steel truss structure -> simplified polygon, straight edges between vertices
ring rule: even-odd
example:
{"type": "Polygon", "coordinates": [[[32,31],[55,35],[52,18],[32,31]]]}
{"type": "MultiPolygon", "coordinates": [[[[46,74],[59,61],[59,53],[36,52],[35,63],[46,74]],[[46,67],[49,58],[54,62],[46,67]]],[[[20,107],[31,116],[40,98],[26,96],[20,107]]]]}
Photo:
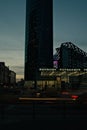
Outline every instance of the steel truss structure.
{"type": "Polygon", "coordinates": [[[87,53],[85,52],[81,49],[72,43],[70,42],[64,42],[66,43],[62,43],[60,47],[61,48],[56,48],[57,53],[59,57],[58,60],[58,64],[59,62],[58,67],[61,68],[87,68],[87,53]]]}

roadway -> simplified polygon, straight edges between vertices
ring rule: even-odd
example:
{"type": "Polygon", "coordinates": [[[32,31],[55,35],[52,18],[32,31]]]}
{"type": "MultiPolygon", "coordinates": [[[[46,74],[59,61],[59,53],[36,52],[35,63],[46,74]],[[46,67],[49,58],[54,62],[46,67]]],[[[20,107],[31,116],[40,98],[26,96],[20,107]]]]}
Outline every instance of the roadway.
{"type": "MultiPolygon", "coordinates": [[[[57,122],[57,125],[61,127],[64,127],[59,124],[62,123],[66,125],[70,122],[71,124],[72,122],[75,123],[79,122],[78,125],[81,124],[86,125],[87,119],[87,104],[81,105],[82,104],[77,104],[73,101],[69,100],[71,99],[66,100],[58,98],[33,98],[25,97],[27,98],[21,97],[19,97],[18,102],[14,103],[4,104],[0,104],[1,111],[0,118],[0,126],[5,127],[5,126],[12,127],[16,128],[16,125],[22,126],[21,127],[26,125],[26,127],[30,124],[38,122],[36,123],[42,123],[42,122],[46,124],[46,123],[50,121],[49,125],[52,122],[57,122]],[[59,121],[60,123],[58,123],[59,121]]],[[[82,129],[85,130],[87,129],[82,129]]],[[[44,125],[43,127],[45,127],[44,125]]]]}
{"type": "MultiPolygon", "coordinates": [[[[73,124],[71,125],[73,126],[77,126],[77,130],[79,125],[85,126],[87,122],[87,102],[84,104],[77,103],[76,100],[74,100],[70,98],[65,98],[66,96],[64,98],[56,97],[41,97],[31,97],[31,95],[27,94],[22,94],[16,95],[9,94],[5,95],[2,95],[0,98],[0,128],[3,127],[8,128],[6,127],[13,129],[13,126],[16,130],[16,126],[19,126],[19,129],[21,126],[21,128],[26,126],[26,128],[29,126],[35,127],[34,126],[33,124],[42,124],[42,127],[45,128],[45,124],[49,124],[49,126],[52,126],[53,122],[54,124],[61,128],[63,127],[67,129],[67,125],[69,128],[69,124],[73,124]],[[75,125],[73,125],[74,122],[75,125]],[[77,121],[78,123],[78,125],[77,124],[77,121]],[[63,125],[60,124],[62,123],[63,125]],[[50,123],[48,123],[49,121],[50,123]]],[[[81,129],[83,130],[87,130],[87,129],[81,129]]],[[[69,129],[71,130],[71,128],[69,129]]],[[[39,127],[40,129],[40,126],[39,127]]]]}

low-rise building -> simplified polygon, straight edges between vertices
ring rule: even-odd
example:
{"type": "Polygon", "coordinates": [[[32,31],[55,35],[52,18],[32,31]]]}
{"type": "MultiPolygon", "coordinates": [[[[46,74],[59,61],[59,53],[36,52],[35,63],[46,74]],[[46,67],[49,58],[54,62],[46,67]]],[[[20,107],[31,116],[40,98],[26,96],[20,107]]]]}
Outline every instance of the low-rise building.
{"type": "Polygon", "coordinates": [[[4,75],[5,69],[5,63],[4,62],[0,62],[0,86],[3,86],[4,82],[4,78],[5,76],[4,77],[5,73],[4,75]]]}
{"type": "Polygon", "coordinates": [[[6,62],[0,62],[0,87],[4,87],[2,86],[6,87],[10,87],[11,85],[15,85],[16,83],[16,73],[13,71],[8,69],[10,68],[6,66],[5,63],[6,62]]]}
{"type": "Polygon", "coordinates": [[[9,86],[9,67],[5,66],[4,69],[5,67],[4,72],[4,84],[5,86],[9,86]]]}
{"type": "Polygon", "coordinates": [[[9,71],[9,84],[13,86],[16,84],[16,73],[14,71],[10,70],[9,71]]]}

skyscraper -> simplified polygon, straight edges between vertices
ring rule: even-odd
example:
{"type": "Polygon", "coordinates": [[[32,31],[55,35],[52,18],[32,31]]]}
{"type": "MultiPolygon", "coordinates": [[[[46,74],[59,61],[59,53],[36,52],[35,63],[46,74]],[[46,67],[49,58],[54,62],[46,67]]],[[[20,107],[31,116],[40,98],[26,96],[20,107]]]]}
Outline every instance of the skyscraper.
{"type": "Polygon", "coordinates": [[[53,5],[52,0],[27,0],[26,3],[26,20],[25,43],[25,81],[33,81],[38,80],[39,76],[39,68],[52,68],[53,66],[53,5]]]}

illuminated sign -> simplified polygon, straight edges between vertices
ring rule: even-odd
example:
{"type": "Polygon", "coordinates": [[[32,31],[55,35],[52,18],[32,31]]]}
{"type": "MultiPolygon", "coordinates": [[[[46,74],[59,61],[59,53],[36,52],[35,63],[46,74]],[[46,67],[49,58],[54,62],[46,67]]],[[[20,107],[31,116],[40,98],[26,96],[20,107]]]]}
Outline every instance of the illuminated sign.
{"type": "Polygon", "coordinates": [[[56,71],[56,69],[54,68],[39,68],[39,71],[56,71]]]}
{"type": "Polygon", "coordinates": [[[58,68],[58,61],[56,60],[57,61],[53,61],[53,66],[54,68],[58,68]]]}
{"type": "Polygon", "coordinates": [[[81,69],[59,69],[59,71],[81,71],[81,69]]]}
{"type": "MultiPolygon", "coordinates": [[[[84,70],[78,69],[65,69],[59,68],[61,69],[58,69],[58,71],[71,71],[69,72],[78,71],[83,71],[87,72],[87,69],[82,69],[84,70]]],[[[39,71],[56,71],[57,69],[57,68],[39,68],[39,71]]]]}
{"type": "Polygon", "coordinates": [[[87,71],[87,69],[82,69],[84,70],[80,69],[64,69],[60,68],[59,71],[87,71]]]}

